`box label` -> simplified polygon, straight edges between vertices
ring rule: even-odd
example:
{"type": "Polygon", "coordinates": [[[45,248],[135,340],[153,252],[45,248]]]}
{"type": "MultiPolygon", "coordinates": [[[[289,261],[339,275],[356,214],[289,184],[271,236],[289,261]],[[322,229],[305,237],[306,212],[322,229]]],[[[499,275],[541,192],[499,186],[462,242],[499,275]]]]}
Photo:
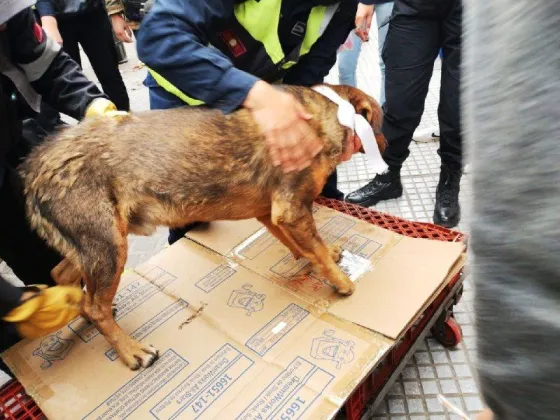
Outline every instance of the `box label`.
{"type": "Polygon", "coordinates": [[[180,417],[182,419],[197,419],[234,384],[254,363],[253,361],[229,344],[226,344],[174,389],[155,406],[149,411],[157,419],[172,419],[180,417]]]}
{"type": "Polygon", "coordinates": [[[263,390],[237,418],[237,420],[263,420],[267,419],[288,420],[300,418],[335,377],[301,357],[298,357],[284,370],[263,390]]]}
{"type": "Polygon", "coordinates": [[[247,341],[246,346],[262,357],[273,347],[310,313],[298,305],[292,303],[287,307],[247,341]]]}
{"type": "Polygon", "coordinates": [[[223,264],[218,267],[205,276],[195,284],[198,288],[202,290],[206,293],[209,293],[225,281],[232,277],[237,271],[227,265],[223,264]]]}
{"type": "Polygon", "coordinates": [[[357,234],[353,234],[342,246],[342,248],[354,254],[364,258],[369,258],[376,252],[380,249],[382,245],[380,243],[357,234]]]}
{"type": "MultiPolygon", "coordinates": [[[[188,307],[188,303],[180,298],[178,301],[174,302],[150,319],[131,334],[131,337],[136,340],[140,341],[146,337],[180,311],[188,307]]],[[[115,349],[112,348],[105,352],[105,354],[111,361],[118,360],[119,356],[115,349]]]]}
{"type": "Polygon", "coordinates": [[[148,369],[142,371],[114,393],[106,400],[91,412],[83,418],[85,419],[108,420],[125,419],[146,401],[187,366],[189,362],[180,356],[173,350],[169,349],[148,369]]]}

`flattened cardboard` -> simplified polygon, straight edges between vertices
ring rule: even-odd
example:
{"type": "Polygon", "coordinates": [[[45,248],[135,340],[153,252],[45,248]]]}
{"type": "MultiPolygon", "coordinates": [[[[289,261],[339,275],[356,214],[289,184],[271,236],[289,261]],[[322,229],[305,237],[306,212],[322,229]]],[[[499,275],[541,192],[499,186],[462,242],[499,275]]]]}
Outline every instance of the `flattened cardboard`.
{"type": "Polygon", "coordinates": [[[355,388],[396,342],[386,336],[394,335],[414,321],[416,315],[445,284],[449,269],[454,261],[453,274],[461,267],[460,245],[408,239],[335,212],[317,208],[315,214],[325,240],[342,244],[345,250],[340,264],[357,283],[357,292],[350,298],[340,298],[315,275],[304,275],[304,262],[294,261],[289,252],[254,221],[212,223],[209,229],[192,233],[193,240],[183,239],[123,276],[116,299],[118,324],[134,337],[159,349],[161,358],[150,368],[134,372],[124,365],[115,351],[98,331],[81,317],[56,333],[42,339],[20,342],[1,356],[49,419],[223,419],[331,419],[355,388]]]}
{"type": "Polygon", "coordinates": [[[325,207],[315,206],[314,215],[318,230],[325,242],[340,245],[344,250],[342,259],[339,264],[357,286],[354,294],[347,298],[340,297],[317,275],[305,275],[308,263],[304,258],[296,261],[287,249],[256,221],[248,221],[233,227],[231,222],[215,222],[207,229],[188,232],[187,237],[208,248],[230,258],[253,271],[294,292],[300,297],[318,307],[324,308],[336,316],[380,333],[396,340],[412,321],[418,312],[440,287],[463,252],[463,244],[410,238],[402,236],[325,207]],[[235,232],[229,236],[221,234],[231,228],[235,232]]]}
{"type": "Polygon", "coordinates": [[[42,339],[21,342],[3,354],[4,360],[49,419],[174,419],[235,419],[332,418],[356,385],[392,346],[392,341],[372,332],[324,313],[298,297],[242,266],[183,238],[134,271],[123,275],[116,299],[118,325],[142,342],[151,344],[160,350],[160,359],[150,368],[135,372],[128,369],[104,338],[84,319],[78,318],[56,333],[42,339]]]}

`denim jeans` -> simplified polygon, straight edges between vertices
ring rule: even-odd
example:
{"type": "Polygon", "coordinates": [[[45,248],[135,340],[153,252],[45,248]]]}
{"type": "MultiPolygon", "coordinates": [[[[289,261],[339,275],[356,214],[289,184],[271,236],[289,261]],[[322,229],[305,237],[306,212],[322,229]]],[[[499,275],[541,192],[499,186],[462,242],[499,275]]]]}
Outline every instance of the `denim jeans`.
{"type": "MultiPolygon", "coordinates": [[[[352,49],[339,52],[339,83],[356,87],[356,71],[362,42],[353,31],[350,35],[352,43],[352,49]]],[[[379,4],[375,6],[375,12],[378,31],[378,45],[379,59],[381,78],[380,103],[382,106],[385,101],[385,66],[381,54],[385,40],[393,7],[393,2],[379,4]]]]}

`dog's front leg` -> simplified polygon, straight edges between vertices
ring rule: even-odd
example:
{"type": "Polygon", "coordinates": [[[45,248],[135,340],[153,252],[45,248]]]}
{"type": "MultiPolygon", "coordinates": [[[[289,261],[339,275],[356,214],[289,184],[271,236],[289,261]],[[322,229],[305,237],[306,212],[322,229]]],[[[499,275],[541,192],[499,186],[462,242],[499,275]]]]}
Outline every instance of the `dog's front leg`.
{"type": "Polygon", "coordinates": [[[293,256],[296,260],[302,257],[303,253],[295,243],[283,232],[281,228],[273,223],[270,214],[266,216],[257,218],[268,230],[271,234],[277,238],[281,243],[289,249],[293,256]]]}
{"type": "Polygon", "coordinates": [[[327,246],[320,237],[316,227],[311,208],[307,207],[302,204],[295,204],[279,200],[274,200],[272,204],[272,222],[281,229],[285,236],[295,243],[295,244],[301,251],[302,255],[310,261],[314,269],[326,278],[329,283],[336,289],[339,294],[346,295],[353,294],[355,286],[348,277],[334,261],[340,257],[339,248],[335,246],[331,247],[327,246]]]}

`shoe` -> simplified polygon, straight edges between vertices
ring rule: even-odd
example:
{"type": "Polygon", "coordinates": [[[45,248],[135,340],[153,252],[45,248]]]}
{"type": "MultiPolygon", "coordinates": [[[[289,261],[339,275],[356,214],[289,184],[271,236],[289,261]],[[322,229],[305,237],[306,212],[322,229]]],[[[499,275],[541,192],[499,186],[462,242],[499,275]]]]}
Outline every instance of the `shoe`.
{"type": "Polygon", "coordinates": [[[403,190],[400,178],[400,171],[396,170],[389,170],[388,172],[378,175],[366,185],[348,195],[345,200],[350,203],[368,207],[376,204],[380,201],[402,197],[403,190]]]}
{"type": "Polygon", "coordinates": [[[197,227],[205,224],[209,224],[205,222],[194,222],[180,228],[171,229],[169,230],[168,241],[169,245],[173,245],[176,242],[184,237],[187,232],[197,227]]]}
{"type": "Polygon", "coordinates": [[[442,165],[439,181],[436,192],[436,202],[433,219],[435,224],[450,228],[457,226],[460,220],[461,212],[459,202],[460,182],[462,173],[461,170],[451,170],[449,167],[442,165]]]}

